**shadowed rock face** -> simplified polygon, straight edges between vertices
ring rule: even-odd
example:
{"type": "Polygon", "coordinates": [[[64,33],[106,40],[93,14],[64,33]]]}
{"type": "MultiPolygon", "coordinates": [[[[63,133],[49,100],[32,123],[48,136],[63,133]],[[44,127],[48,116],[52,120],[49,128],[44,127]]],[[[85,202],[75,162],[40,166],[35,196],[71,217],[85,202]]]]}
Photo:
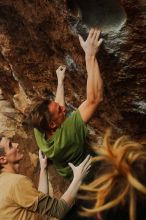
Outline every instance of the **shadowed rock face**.
{"type": "MultiPolygon", "coordinates": [[[[111,126],[115,134],[128,134],[145,142],[146,128],[146,42],[146,4],[144,0],[140,0],[104,1],[87,1],[90,2],[89,6],[86,1],[39,0],[28,1],[27,0],[1,0],[0,5],[0,87],[2,90],[4,98],[8,100],[14,108],[14,113],[8,116],[18,114],[22,117],[17,122],[16,127],[12,122],[12,130],[9,122],[9,130],[13,131],[17,127],[23,129],[23,121],[25,117],[29,115],[36,103],[48,95],[51,99],[55,94],[57,82],[55,71],[60,64],[66,64],[68,69],[66,75],[65,88],[66,98],[69,108],[76,107],[86,98],[86,74],[84,58],[84,54],[79,45],[77,34],[80,33],[85,39],[91,26],[97,24],[103,29],[102,34],[104,42],[98,56],[104,84],[104,101],[99,107],[96,114],[90,125],[95,131],[94,142],[98,139],[106,127],[111,126]]],[[[15,139],[20,141],[22,146],[25,150],[25,154],[26,158],[22,167],[22,171],[33,178],[37,184],[38,172],[38,167],[34,161],[36,160],[37,147],[34,141],[31,129],[26,129],[25,136],[14,133],[15,139]]],[[[56,189],[54,194],[58,195],[62,193],[66,184],[55,172],[52,165],[50,169],[52,178],[51,180],[56,189]],[[60,182],[59,186],[56,182],[60,182]]],[[[6,126],[2,129],[6,130],[6,126]]]]}
{"type": "Polygon", "coordinates": [[[80,18],[83,22],[84,23],[90,27],[97,26],[103,31],[101,32],[106,32],[118,30],[122,27],[126,20],[126,14],[123,7],[122,8],[118,0],[109,0],[111,1],[105,0],[93,0],[89,1],[77,0],[68,0],[68,9],[76,16],[80,17],[80,18]]]}

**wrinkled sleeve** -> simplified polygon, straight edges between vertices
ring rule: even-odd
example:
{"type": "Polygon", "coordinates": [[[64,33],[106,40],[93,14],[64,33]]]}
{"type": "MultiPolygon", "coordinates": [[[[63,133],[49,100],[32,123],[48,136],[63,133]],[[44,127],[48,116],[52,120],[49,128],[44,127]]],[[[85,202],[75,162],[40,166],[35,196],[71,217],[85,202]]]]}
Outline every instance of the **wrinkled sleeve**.
{"type": "Polygon", "coordinates": [[[42,196],[40,196],[38,203],[38,205],[36,211],[38,213],[42,215],[45,215],[50,216],[61,219],[66,215],[70,208],[69,207],[65,201],[61,199],[60,200],[55,198],[52,198],[46,195],[42,196]]]}
{"type": "Polygon", "coordinates": [[[50,216],[58,218],[63,218],[69,209],[68,205],[67,204],[64,200],[60,200],[55,198],[52,198],[48,195],[46,195],[38,191],[34,186],[31,180],[24,176],[17,182],[13,191],[13,199],[16,204],[23,208],[25,208],[30,211],[33,212],[40,213],[38,214],[50,216]]]}

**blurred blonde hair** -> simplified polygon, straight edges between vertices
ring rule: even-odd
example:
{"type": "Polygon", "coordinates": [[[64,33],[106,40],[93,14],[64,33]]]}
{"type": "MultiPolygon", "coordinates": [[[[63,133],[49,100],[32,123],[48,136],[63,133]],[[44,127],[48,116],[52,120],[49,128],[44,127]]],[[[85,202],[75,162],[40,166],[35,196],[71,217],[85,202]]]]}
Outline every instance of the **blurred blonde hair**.
{"type": "Polygon", "coordinates": [[[124,205],[128,198],[129,208],[129,214],[130,220],[136,220],[136,191],[146,195],[146,186],[142,184],[139,177],[143,174],[144,170],[144,162],[146,162],[146,151],[143,146],[139,143],[130,140],[127,136],[123,136],[119,138],[115,141],[112,140],[111,135],[111,131],[112,130],[108,129],[104,137],[102,146],[98,147],[93,147],[93,150],[99,155],[93,158],[93,162],[101,162],[100,166],[102,167],[101,172],[97,178],[92,182],[87,185],[82,185],[81,188],[82,190],[87,192],[87,195],[80,195],[79,197],[86,200],[92,200],[96,201],[94,206],[92,209],[82,208],[81,215],[86,216],[91,216],[95,214],[115,207],[119,205],[124,205]]]}

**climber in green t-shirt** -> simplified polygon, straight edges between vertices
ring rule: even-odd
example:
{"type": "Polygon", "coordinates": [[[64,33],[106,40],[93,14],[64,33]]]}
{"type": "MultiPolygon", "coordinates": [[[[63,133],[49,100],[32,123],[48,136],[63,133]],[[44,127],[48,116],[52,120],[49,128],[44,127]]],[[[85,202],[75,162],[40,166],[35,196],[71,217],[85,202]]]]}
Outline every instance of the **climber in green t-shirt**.
{"type": "Polygon", "coordinates": [[[68,165],[69,161],[77,165],[85,158],[87,149],[86,144],[87,129],[86,125],[91,118],[100,102],[102,101],[103,85],[98,64],[96,57],[96,54],[102,42],[101,37],[99,40],[100,30],[91,28],[90,32],[85,42],[79,34],[79,40],[82,47],[85,53],[85,58],[87,73],[87,95],[86,99],[79,107],[79,108],[68,116],[66,110],[65,106],[64,91],[64,79],[66,67],[61,65],[56,72],[58,80],[58,84],[55,101],[45,101],[35,109],[32,113],[32,121],[34,128],[34,132],[37,144],[41,150],[48,158],[52,160],[59,174],[69,179],[72,175],[72,171],[68,165]]]}

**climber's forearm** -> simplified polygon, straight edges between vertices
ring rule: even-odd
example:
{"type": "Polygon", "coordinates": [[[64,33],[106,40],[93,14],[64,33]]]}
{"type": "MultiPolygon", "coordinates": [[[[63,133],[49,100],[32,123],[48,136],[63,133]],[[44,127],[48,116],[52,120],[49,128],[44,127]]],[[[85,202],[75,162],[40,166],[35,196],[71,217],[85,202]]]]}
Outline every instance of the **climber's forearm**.
{"type": "Polygon", "coordinates": [[[60,80],[59,82],[58,80],[58,84],[56,94],[55,102],[59,103],[59,105],[64,106],[65,106],[65,102],[64,91],[64,81],[60,80]]]}
{"type": "Polygon", "coordinates": [[[91,103],[96,102],[100,102],[102,99],[103,83],[101,76],[99,67],[98,62],[95,56],[88,56],[88,53],[85,58],[86,62],[87,74],[88,74],[87,85],[87,101],[88,99],[91,103]]]}
{"type": "Polygon", "coordinates": [[[48,176],[48,174],[47,169],[41,169],[40,172],[39,182],[38,189],[39,191],[45,193],[43,194],[48,194],[49,192],[48,176]]]}

